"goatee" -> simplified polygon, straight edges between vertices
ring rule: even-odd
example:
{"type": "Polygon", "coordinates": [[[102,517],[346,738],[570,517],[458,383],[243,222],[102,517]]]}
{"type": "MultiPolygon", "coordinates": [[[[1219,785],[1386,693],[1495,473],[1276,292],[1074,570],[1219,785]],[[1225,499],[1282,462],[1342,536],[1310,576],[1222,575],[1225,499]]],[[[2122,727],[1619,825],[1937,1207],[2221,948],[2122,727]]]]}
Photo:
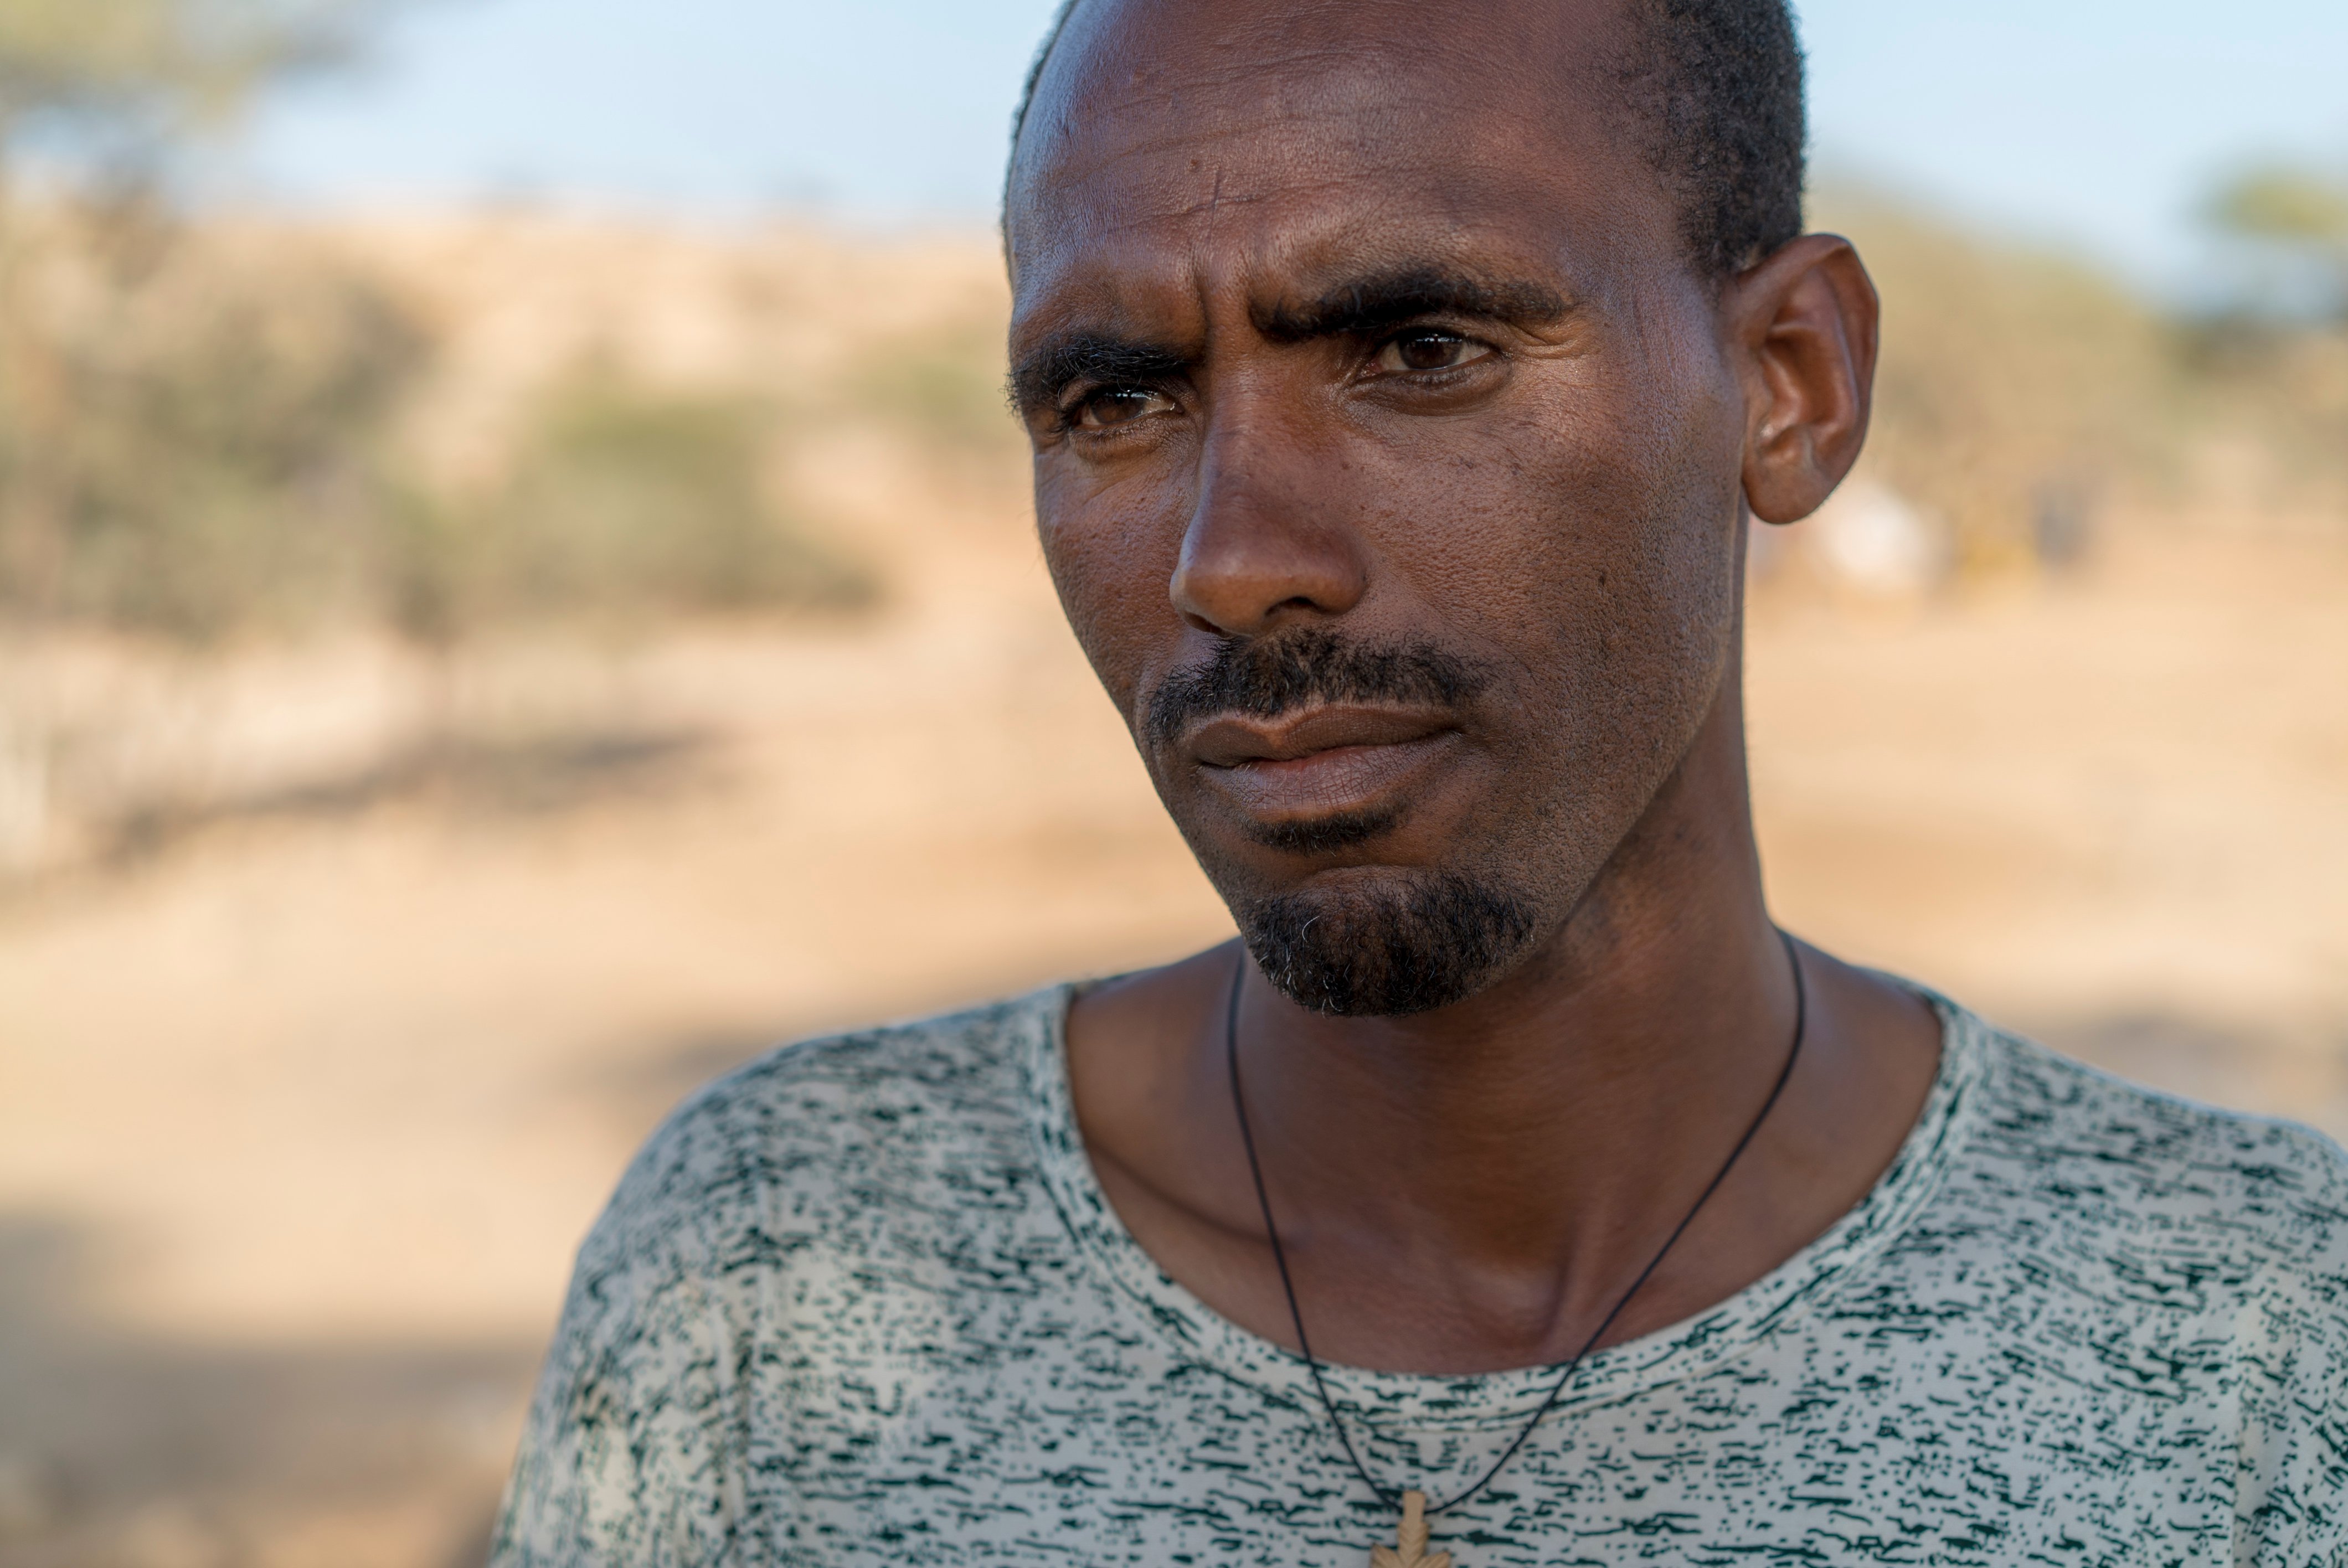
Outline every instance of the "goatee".
{"type": "Polygon", "coordinates": [[[1334,1016],[1402,1016],[1445,1007],[1471,996],[1520,953],[1532,936],[1535,921],[1529,906],[1503,889],[1453,872],[1416,876],[1402,886],[1330,893],[1274,895],[1249,901],[1238,911],[1243,937],[1258,966],[1276,988],[1302,1007],[1334,1016]]]}

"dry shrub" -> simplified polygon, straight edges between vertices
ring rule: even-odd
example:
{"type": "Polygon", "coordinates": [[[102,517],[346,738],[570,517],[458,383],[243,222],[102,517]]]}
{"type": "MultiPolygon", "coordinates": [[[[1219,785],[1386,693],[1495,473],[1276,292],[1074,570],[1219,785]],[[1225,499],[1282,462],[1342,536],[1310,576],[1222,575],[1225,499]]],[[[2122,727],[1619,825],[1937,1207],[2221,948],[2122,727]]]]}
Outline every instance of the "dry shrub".
{"type": "Polygon", "coordinates": [[[385,433],[428,347],[420,333],[377,290],[324,258],[243,237],[182,231],[154,213],[61,204],[0,214],[0,610],[19,622],[97,625],[194,639],[307,620],[364,595],[363,560],[389,495],[385,433]]]}
{"type": "Polygon", "coordinates": [[[545,396],[504,477],[484,494],[463,501],[418,502],[405,512],[393,573],[395,619],[407,634],[431,643],[491,625],[556,621],[627,624],[680,616],[862,609],[878,594],[870,572],[818,542],[775,502],[764,469],[772,416],[758,400],[743,395],[655,394],[609,373],[589,373],[561,383],[545,396]]]}
{"type": "Polygon", "coordinates": [[[2199,418],[2206,433],[2204,470],[2231,465],[2225,476],[2253,509],[2330,514],[2348,528],[2348,326],[2289,323],[2229,313],[2180,328],[2183,353],[2203,402],[2199,418]]]}
{"type": "Polygon", "coordinates": [[[1816,202],[1813,221],[1855,240],[1884,299],[1883,343],[1868,460],[1887,483],[1947,518],[1963,564],[1979,570],[2031,556],[2044,514],[2071,497],[2119,484],[2157,487],[2170,482],[2168,438],[2183,416],[2185,390],[2163,322],[2110,279],[2075,261],[1985,242],[1890,202],[1861,193],[1831,190],[1816,202]]]}
{"type": "Polygon", "coordinates": [[[876,346],[869,369],[850,381],[850,402],[854,410],[880,419],[912,438],[920,451],[942,459],[1025,451],[1024,436],[1005,397],[1003,323],[992,318],[876,346]]]}
{"type": "Polygon", "coordinates": [[[765,476],[777,423],[765,403],[745,396],[657,393],[613,371],[568,377],[542,397],[488,494],[447,496],[420,484],[399,436],[437,351],[430,333],[385,287],[321,237],[176,223],[150,208],[59,202],[0,211],[0,617],[21,627],[80,626],[198,642],[376,621],[436,645],[509,622],[643,620],[664,616],[852,609],[875,597],[870,575],[819,543],[778,504],[765,476]]]}
{"type": "Polygon", "coordinates": [[[2348,340],[2319,327],[2239,329],[2178,321],[2085,261],[1981,236],[1865,190],[1829,188],[1814,204],[1813,221],[1857,241],[1884,299],[1883,347],[1868,460],[1877,477],[1946,519],[1965,568],[1992,570],[2042,552],[2051,521],[2107,497],[2178,509],[2338,513],[2348,492],[2348,340]]]}

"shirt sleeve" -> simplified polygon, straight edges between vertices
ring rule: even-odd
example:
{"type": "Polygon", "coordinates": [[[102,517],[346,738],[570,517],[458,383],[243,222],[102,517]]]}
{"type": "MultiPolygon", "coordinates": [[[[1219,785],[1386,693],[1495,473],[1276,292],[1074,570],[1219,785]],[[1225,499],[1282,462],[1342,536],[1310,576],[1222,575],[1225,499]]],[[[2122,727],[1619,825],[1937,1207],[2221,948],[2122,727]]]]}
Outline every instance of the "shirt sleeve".
{"type": "Polygon", "coordinates": [[[542,1370],[493,1538],[489,1568],[712,1568],[736,1560],[741,1417],[732,1340],[687,1225],[682,1229],[633,1222],[628,1199],[633,1173],[581,1252],[560,1327],[542,1370]]]}
{"type": "Polygon", "coordinates": [[[2338,1151],[2312,1132],[2301,1135],[2321,1151],[2318,1164],[2330,1177],[2295,1204],[2291,1263],[2253,1290],[2240,1358],[2240,1432],[2234,1561],[2261,1568],[2348,1568],[2348,1181],[2338,1151]]]}

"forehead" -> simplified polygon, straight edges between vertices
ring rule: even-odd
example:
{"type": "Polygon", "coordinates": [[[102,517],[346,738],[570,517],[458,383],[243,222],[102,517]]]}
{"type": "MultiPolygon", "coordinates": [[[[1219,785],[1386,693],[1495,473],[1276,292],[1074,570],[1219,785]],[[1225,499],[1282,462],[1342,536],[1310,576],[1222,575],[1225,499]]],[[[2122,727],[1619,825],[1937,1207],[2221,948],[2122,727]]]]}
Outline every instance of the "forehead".
{"type": "Polygon", "coordinates": [[[1458,7],[1358,0],[1084,0],[1046,66],[1015,156],[1005,224],[1020,317],[1138,310],[1153,296],[1189,296],[1232,286],[1268,302],[1385,263],[1449,263],[1478,272],[1552,277],[1584,294],[1601,273],[1635,259],[1676,256],[1674,211],[1609,90],[1621,49],[1608,0],[1488,0],[1458,7]]]}

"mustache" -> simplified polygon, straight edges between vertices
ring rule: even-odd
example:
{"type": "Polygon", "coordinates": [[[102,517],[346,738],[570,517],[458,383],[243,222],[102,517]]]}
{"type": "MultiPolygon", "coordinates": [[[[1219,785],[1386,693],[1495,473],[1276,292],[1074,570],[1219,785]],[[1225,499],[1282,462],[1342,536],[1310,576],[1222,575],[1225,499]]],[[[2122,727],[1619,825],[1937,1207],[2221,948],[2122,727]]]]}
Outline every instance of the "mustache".
{"type": "Polygon", "coordinates": [[[1472,700],[1490,684],[1489,671],[1480,663],[1426,642],[1384,645],[1360,645],[1324,627],[1309,627],[1253,639],[1224,638],[1206,662],[1169,674],[1150,696],[1144,717],[1143,734],[1153,749],[1172,745],[1189,728],[1231,712],[1268,719],[1309,704],[1334,702],[1380,703],[1453,708],[1472,700]]]}

